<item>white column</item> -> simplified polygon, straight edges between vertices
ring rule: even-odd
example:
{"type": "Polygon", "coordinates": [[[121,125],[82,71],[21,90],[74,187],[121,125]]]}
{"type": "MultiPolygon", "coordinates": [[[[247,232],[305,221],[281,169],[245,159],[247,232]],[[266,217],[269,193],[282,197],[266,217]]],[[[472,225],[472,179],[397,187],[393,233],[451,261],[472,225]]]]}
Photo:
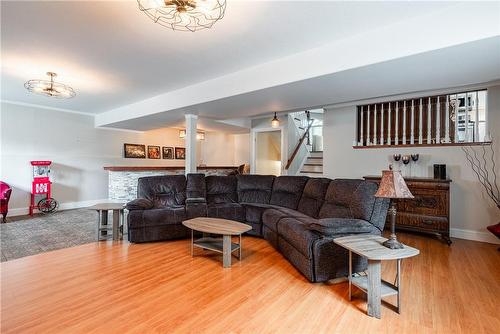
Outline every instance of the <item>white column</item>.
{"type": "Polygon", "coordinates": [[[436,144],[438,144],[441,142],[440,133],[440,96],[437,97],[436,114],[436,144]]]}
{"type": "Polygon", "coordinates": [[[431,97],[428,98],[428,103],[427,107],[428,111],[427,124],[427,144],[430,144],[431,142],[431,121],[432,123],[431,114],[431,97]]]}
{"type": "Polygon", "coordinates": [[[391,102],[389,102],[388,105],[388,129],[387,144],[390,145],[391,145],[391,102]]]}
{"type": "Polygon", "coordinates": [[[380,136],[380,145],[383,145],[384,143],[384,134],[383,136],[384,128],[384,112],[383,103],[380,104],[381,119],[380,136]]]}
{"type": "Polygon", "coordinates": [[[449,95],[446,95],[446,99],[445,108],[446,108],[445,113],[445,142],[448,143],[450,142],[450,136],[449,127],[450,123],[449,114],[449,110],[450,106],[449,101],[449,95]]]}
{"type": "Polygon", "coordinates": [[[473,141],[476,142],[480,141],[479,136],[479,114],[478,105],[479,107],[478,91],[476,91],[475,94],[475,121],[474,136],[473,141]]]}
{"type": "Polygon", "coordinates": [[[423,103],[422,98],[420,98],[419,109],[419,144],[422,144],[423,140],[423,103]]]}
{"type": "Polygon", "coordinates": [[[412,98],[411,109],[411,131],[410,144],[414,144],[414,101],[412,98]]]}
{"type": "Polygon", "coordinates": [[[398,102],[396,102],[395,119],[395,145],[398,145],[399,137],[398,138],[399,132],[398,126],[399,122],[398,120],[399,116],[399,107],[398,102]]]}
{"type": "Polygon", "coordinates": [[[406,101],[405,99],[403,106],[403,136],[402,141],[403,145],[405,145],[407,144],[406,139],[406,111],[407,113],[406,105],[406,101]]]}
{"type": "Polygon", "coordinates": [[[367,136],[366,146],[371,145],[370,138],[370,109],[370,105],[368,105],[367,118],[367,136]]]}
{"type": "Polygon", "coordinates": [[[186,127],[185,146],[186,146],[185,159],[185,174],[192,173],[197,173],[196,158],[196,144],[197,122],[198,116],[193,114],[185,114],[186,127]]]}
{"type": "Polygon", "coordinates": [[[358,145],[363,146],[364,146],[364,115],[363,106],[361,106],[360,109],[360,136],[358,145]]]}
{"type": "Polygon", "coordinates": [[[374,123],[373,144],[376,145],[377,145],[377,112],[377,104],[375,104],[374,107],[374,123]]]}

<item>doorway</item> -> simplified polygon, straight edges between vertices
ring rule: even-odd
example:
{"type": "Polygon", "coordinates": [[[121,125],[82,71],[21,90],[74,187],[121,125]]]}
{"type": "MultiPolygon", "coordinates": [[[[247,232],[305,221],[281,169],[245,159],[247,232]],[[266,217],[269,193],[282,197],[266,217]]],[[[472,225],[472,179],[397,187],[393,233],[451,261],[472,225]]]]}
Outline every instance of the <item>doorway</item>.
{"type": "Polygon", "coordinates": [[[278,176],[282,174],[282,130],[272,130],[268,131],[255,132],[255,144],[254,148],[255,152],[255,167],[254,171],[256,174],[267,175],[274,175],[278,176]]]}

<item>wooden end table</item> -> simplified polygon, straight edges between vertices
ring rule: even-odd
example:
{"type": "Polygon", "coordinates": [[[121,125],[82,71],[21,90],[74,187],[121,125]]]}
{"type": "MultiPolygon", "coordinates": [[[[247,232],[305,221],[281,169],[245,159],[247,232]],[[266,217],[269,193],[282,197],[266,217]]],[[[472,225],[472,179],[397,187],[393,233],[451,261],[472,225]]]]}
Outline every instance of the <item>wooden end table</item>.
{"type": "Polygon", "coordinates": [[[197,247],[221,253],[223,254],[223,267],[227,268],[231,267],[231,256],[234,251],[238,250],[238,259],[241,260],[242,250],[242,240],[241,235],[245,232],[251,230],[251,226],[249,225],[230,220],[224,219],[204,217],[199,217],[182,222],[183,225],[191,229],[191,255],[194,256],[194,247],[197,247]],[[194,231],[203,232],[203,237],[194,241],[194,231]],[[239,236],[239,244],[232,243],[232,236],[239,236]],[[213,234],[222,235],[222,239],[209,237],[207,234],[213,234]]]}
{"type": "Polygon", "coordinates": [[[108,239],[109,235],[108,231],[112,230],[112,237],[114,241],[121,240],[123,239],[124,210],[124,203],[99,203],[95,205],[87,208],[91,210],[96,210],[98,214],[97,229],[97,240],[99,241],[108,239]],[[108,226],[108,211],[113,211],[112,229],[111,230],[108,226]]]}
{"type": "Polygon", "coordinates": [[[333,241],[349,251],[349,300],[351,300],[351,287],[354,285],[367,294],[367,314],[377,318],[381,318],[381,299],[386,296],[397,295],[397,312],[400,313],[401,309],[400,299],[401,289],[401,260],[407,258],[415,256],[419,254],[419,250],[406,245],[401,249],[389,249],[381,244],[388,239],[379,236],[371,235],[357,235],[337,238],[333,241]],[[397,260],[397,268],[396,285],[381,279],[381,260],[397,260]],[[352,252],[368,259],[368,265],[367,276],[357,276],[353,277],[352,268],[352,252]]]}

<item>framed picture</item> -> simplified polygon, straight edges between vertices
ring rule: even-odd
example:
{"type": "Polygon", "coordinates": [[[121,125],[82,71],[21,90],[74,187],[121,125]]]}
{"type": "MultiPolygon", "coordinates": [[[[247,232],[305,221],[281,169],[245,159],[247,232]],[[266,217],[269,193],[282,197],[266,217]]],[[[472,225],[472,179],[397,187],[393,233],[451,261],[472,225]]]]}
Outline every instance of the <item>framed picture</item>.
{"type": "Polygon", "coordinates": [[[146,157],[146,149],[145,145],[135,144],[129,144],[125,143],[124,146],[124,157],[127,158],[138,158],[145,159],[146,157]]]}
{"type": "Polygon", "coordinates": [[[162,158],[165,159],[174,159],[174,148],[172,147],[162,147],[162,158]]]}
{"type": "Polygon", "coordinates": [[[151,159],[159,159],[161,158],[160,151],[160,146],[152,146],[148,145],[148,158],[151,159]]]}
{"type": "Polygon", "coordinates": [[[184,160],[185,158],[185,148],[183,147],[175,147],[175,159],[180,159],[184,160]]]}

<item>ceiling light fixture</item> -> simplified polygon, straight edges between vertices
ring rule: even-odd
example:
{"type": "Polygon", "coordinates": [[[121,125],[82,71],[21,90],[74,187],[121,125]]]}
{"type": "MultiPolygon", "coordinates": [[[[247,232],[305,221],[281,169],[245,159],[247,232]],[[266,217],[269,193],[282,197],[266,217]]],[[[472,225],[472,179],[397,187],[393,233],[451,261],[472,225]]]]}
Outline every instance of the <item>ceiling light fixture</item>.
{"type": "Polygon", "coordinates": [[[27,81],[24,85],[25,88],[32,93],[47,96],[61,99],[70,98],[74,97],[76,94],[72,87],[61,83],[55,82],[54,79],[57,75],[56,73],[52,72],[47,72],[47,74],[50,78],[50,80],[42,80],[36,79],[27,81]]]}
{"type": "Polygon", "coordinates": [[[271,124],[272,128],[278,128],[280,126],[280,122],[278,118],[277,117],[276,111],[274,114],[274,118],[272,119],[271,124]]]}
{"type": "MultiPolygon", "coordinates": [[[[205,140],[205,133],[200,131],[197,131],[196,135],[196,139],[199,140],[205,140]]],[[[183,139],[186,137],[186,130],[179,130],[179,136],[182,140],[183,139]]]]}
{"type": "Polygon", "coordinates": [[[137,0],[140,10],[142,11],[156,23],[174,30],[187,31],[195,31],[210,28],[219,20],[223,18],[226,6],[226,0],[137,0]]]}

